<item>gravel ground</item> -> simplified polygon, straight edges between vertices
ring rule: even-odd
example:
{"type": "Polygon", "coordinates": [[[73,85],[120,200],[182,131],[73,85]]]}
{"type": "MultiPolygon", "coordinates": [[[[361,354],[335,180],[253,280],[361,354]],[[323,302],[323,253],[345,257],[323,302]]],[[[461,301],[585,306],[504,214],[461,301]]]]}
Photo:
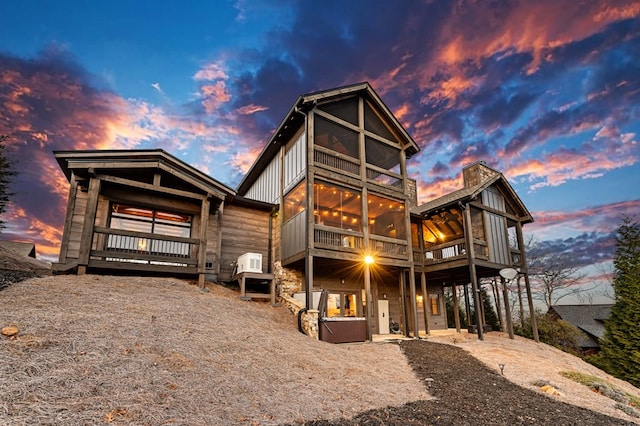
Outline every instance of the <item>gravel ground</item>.
{"type": "Polygon", "coordinates": [[[397,407],[389,407],[364,412],[349,420],[331,421],[322,420],[296,424],[315,426],[328,425],[383,425],[387,426],[414,425],[534,425],[590,425],[594,426],[629,425],[636,424],[561,402],[514,384],[483,364],[464,350],[454,346],[424,341],[401,341],[401,348],[415,371],[435,400],[413,402],[397,407]]]}

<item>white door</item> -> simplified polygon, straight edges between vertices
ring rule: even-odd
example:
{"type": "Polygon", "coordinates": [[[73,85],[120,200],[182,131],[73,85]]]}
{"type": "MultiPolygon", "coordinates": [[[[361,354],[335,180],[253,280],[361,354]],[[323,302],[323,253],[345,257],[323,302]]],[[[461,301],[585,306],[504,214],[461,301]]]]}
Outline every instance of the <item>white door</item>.
{"type": "Polygon", "coordinates": [[[390,334],[389,323],[389,300],[378,300],[378,328],[379,334],[390,334]]]}

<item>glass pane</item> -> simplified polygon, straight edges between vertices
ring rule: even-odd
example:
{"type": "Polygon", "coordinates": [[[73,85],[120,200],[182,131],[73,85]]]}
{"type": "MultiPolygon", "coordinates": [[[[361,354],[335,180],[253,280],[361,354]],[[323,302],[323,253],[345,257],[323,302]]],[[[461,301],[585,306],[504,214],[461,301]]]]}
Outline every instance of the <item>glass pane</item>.
{"type": "Polygon", "coordinates": [[[306,181],[303,180],[302,182],[298,184],[295,188],[286,195],[284,199],[284,209],[283,218],[284,222],[288,221],[294,216],[304,211],[306,207],[306,181]]]}
{"type": "Polygon", "coordinates": [[[325,183],[314,183],[314,211],[315,223],[328,226],[356,231],[361,231],[362,210],[361,205],[361,194],[357,191],[352,190],[325,183]]]}
{"type": "Polygon", "coordinates": [[[398,148],[394,148],[387,144],[366,136],[366,143],[365,147],[366,151],[366,162],[376,166],[393,172],[397,174],[401,174],[400,165],[400,151],[398,148]]]}
{"type": "Polygon", "coordinates": [[[317,115],[314,122],[315,128],[315,133],[314,138],[315,144],[354,158],[359,158],[358,139],[358,133],[331,122],[317,115]]]}
{"type": "Polygon", "coordinates": [[[402,239],[406,239],[406,233],[404,205],[402,201],[396,201],[375,195],[368,194],[368,218],[369,232],[372,234],[391,238],[402,239]]]}
{"type": "Polygon", "coordinates": [[[337,317],[341,316],[341,309],[340,311],[341,305],[340,303],[341,299],[341,294],[337,293],[332,293],[328,295],[327,304],[327,317],[337,317]]]}
{"type": "Polygon", "coordinates": [[[430,294],[429,297],[430,298],[431,312],[432,315],[438,315],[440,314],[439,295],[435,294],[430,294]]]}
{"type": "Polygon", "coordinates": [[[365,129],[371,132],[381,136],[392,141],[397,141],[393,134],[371,107],[368,102],[365,102],[365,106],[364,110],[365,116],[365,121],[364,125],[365,129]]]}
{"type": "Polygon", "coordinates": [[[319,106],[319,109],[335,116],[354,125],[358,125],[358,97],[353,97],[348,99],[319,106]]]}

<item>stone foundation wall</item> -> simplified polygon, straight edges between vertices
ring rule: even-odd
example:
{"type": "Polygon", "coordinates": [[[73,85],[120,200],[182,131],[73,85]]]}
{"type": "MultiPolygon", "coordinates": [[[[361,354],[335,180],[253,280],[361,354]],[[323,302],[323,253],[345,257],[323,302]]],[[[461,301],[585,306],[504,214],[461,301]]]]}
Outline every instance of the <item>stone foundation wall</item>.
{"type": "Polygon", "coordinates": [[[276,293],[280,296],[285,295],[290,296],[297,292],[302,291],[303,286],[302,282],[303,282],[302,274],[300,272],[290,269],[282,267],[281,262],[277,261],[273,263],[273,271],[276,283],[276,293]]]}
{"type": "MultiPolygon", "coordinates": [[[[309,310],[302,313],[301,318],[302,331],[309,336],[317,340],[319,336],[318,324],[319,310],[309,310]]],[[[288,308],[297,319],[300,310],[305,306],[300,302],[285,294],[281,294],[280,298],[282,305],[288,308]]]]}
{"type": "MultiPolygon", "coordinates": [[[[303,275],[298,271],[282,267],[281,263],[278,261],[273,263],[273,271],[276,284],[276,293],[284,307],[285,305],[292,313],[297,318],[300,311],[305,305],[292,298],[293,294],[301,292],[303,288],[303,275]]],[[[304,333],[315,339],[319,339],[318,322],[318,318],[319,314],[318,310],[307,310],[301,314],[301,323],[304,333]]]]}

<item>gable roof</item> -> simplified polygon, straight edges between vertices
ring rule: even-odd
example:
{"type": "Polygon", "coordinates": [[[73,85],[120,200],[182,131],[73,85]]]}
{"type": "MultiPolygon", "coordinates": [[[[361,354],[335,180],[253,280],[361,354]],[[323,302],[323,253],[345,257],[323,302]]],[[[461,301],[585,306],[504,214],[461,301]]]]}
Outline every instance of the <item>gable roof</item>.
{"type": "Polygon", "coordinates": [[[480,162],[484,168],[490,169],[493,173],[479,183],[451,192],[440,197],[418,206],[411,210],[413,214],[422,215],[426,215],[436,210],[462,202],[473,200],[483,191],[494,185],[500,188],[504,194],[512,201],[514,206],[518,211],[518,215],[522,220],[523,224],[530,223],[534,221],[533,217],[508,181],[502,173],[494,169],[487,166],[482,162],[480,162]]]}
{"type": "Polygon", "coordinates": [[[609,317],[613,304],[594,304],[592,305],[554,305],[549,308],[549,313],[555,313],[561,319],[566,321],[575,326],[590,337],[593,342],[582,340],[580,344],[583,347],[599,347],[597,342],[605,336],[605,330],[604,321],[609,317]]]}
{"type": "Polygon", "coordinates": [[[0,241],[0,246],[6,250],[21,256],[27,257],[36,258],[36,249],[34,243],[19,242],[11,241],[0,241]]]}
{"type": "Polygon", "coordinates": [[[150,150],[91,150],[69,151],[54,151],[54,155],[64,174],[70,181],[72,173],[87,173],[89,169],[102,169],[106,168],[117,169],[154,169],[163,171],[194,186],[204,193],[209,193],[222,199],[235,195],[234,190],[198,170],[161,149],[152,149],[150,150]]]}
{"type": "Polygon", "coordinates": [[[397,119],[384,103],[368,82],[354,84],[332,89],[314,92],[299,96],[271,137],[238,186],[237,193],[243,196],[259,176],[263,169],[267,167],[279,150],[282,144],[287,142],[306,120],[306,114],[320,101],[335,100],[356,95],[362,95],[375,105],[388,121],[392,123],[402,138],[401,142],[408,157],[410,157],[419,151],[419,147],[397,119]]]}

